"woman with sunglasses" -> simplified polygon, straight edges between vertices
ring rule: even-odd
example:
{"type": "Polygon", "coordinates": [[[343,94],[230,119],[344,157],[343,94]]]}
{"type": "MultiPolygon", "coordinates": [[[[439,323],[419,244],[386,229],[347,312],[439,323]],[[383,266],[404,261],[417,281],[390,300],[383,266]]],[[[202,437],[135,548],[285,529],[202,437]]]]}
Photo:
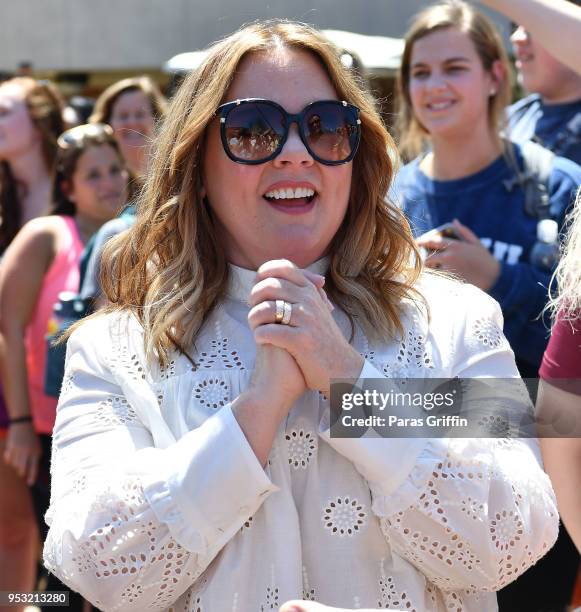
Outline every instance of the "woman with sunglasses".
{"type": "Polygon", "coordinates": [[[17,235],[4,255],[0,283],[0,335],[2,350],[2,380],[11,424],[6,441],[5,460],[31,488],[41,535],[47,535],[43,519],[49,500],[50,437],[56,413],[56,399],[44,394],[44,370],[46,359],[46,337],[53,306],[62,291],[79,291],[79,259],[86,241],[106,221],[114,217],[127,199],[127,175],[109,125],[85,125],[66,131],[59,137],[53,197],[53,214],[29,221],[17,235]]]}
{"type": "Polygon", "coordinates": [[[158,136],[151,172],[138,205],[136,224],[105,247],[102,276],[110,307],[78,326],[69,338],[67,368],[55,426],[52,499],[44,557],[47,567],[103,610],[276,610],[287,600],[304,598],[346,608],[394,608],[444,611],[452,601],[465,610],[493,609],[494,591],[544,553],[556,536],[554,496],[530,443],[423,438],[341,439],[330,436],[330,383],[335,378],[362,379],[392,376],[517,376],[512,354],[500,330],[500,316],[494,303],[480,291],[445,280],[420,277],[421,267],[406,221],[396,207],[383,203],[392,176],[395,148],[369,96],[361,90],[326,38],[305,25],[279,21],[251,24],[211,48],[204,64],[181,85],[158,136]]]}
{"type": "MultiPolygon", "coordinates": [[[[23,224],[36,217],[47,214],[50,208],[51,183],[55,160],[57,138],[64,128],[62,115],[63,101],[57,89],[52,84],[27,77],[19,77],[6,80],[0,86],[0,259],[23,224]]],[[[37,570],[38,540],[30,494],[25,482],[3,459],[9,423],[0,390],[0,480],[2,487],[0,498],[0,591],[28,592],[33,589],[37,570]]]]}

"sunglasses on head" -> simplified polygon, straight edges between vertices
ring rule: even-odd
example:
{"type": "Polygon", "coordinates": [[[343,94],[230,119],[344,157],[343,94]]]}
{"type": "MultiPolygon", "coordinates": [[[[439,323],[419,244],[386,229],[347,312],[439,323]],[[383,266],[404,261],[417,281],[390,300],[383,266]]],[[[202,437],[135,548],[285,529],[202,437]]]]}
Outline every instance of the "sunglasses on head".
{"type": "Polygon", "coordinates": [[[359,118],[359,108],[344,101],[326,100],[311,102],[298,114],[291,114],[274,101],[256,98],[238,100],[221,105],[217,110],[220,118],[220,134],[225,153],[232,161],[243,164],[261,164],[271,160],[278,156],[287,140],[291,123],[297,123],[300,138],[310,155],[318,162],[325,165],[337,165],[346,163],[352,160],[359,145],[361,133],[361,122],[359,118]]]}
{"type": "Polygon", "coordinates": [[[57,140],[58,146],[64,150],[74,148],[80,148],[84,146],[86,139],[110,140],[113,136],[113,131],[110,125],[99,123],[81,125],[71,128],[62,133],[57,140]]]}

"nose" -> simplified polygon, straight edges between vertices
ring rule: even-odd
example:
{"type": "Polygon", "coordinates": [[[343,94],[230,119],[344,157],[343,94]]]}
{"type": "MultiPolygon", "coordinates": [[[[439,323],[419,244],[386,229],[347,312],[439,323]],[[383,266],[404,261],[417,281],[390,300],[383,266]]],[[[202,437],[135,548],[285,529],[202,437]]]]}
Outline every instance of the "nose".
{"type": "Polygon", "coordinates": [[[280,153],[274,160],[275,164],[282,166],[292,164],[303,166],[307,166],[313,164],[314,160],[301,139],[297,125],[294,123],[290,126],[287,139],[280,153]]]}
{"type": "Polygon", "coordinates": [[[446,89],[446,82],[442,75],[438,72],[432,72],[426,80],[425,85],[428,91],[435,92],[441,91],[446,89]]]}
{"type": "Polygon", "coordinates": [[[511,35],[510,39],[513,45],[523,44],[529,41],[529,36],[527,30],[522,26],[518,26],[511,35]]]}

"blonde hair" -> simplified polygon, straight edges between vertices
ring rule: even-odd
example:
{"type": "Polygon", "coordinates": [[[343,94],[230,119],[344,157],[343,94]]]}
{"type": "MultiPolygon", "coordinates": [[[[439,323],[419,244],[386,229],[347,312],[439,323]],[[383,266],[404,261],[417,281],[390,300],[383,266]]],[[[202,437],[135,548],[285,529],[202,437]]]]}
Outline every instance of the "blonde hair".
{"type": "Polygon", "coordinates": [[[564,225],[568,227],[566,239],[562,245],[562,254],[550,284],[551,289],[556,286],[556,292],[551,291],[551,296],[547,306],[555,320],[558,313],[566,319],[572,321],[581,318],[581,187],[577,193],[576,201],[564,225]]]}
{"type": "Polygon", "coordinates": [[[157,120],[163,117],[167,109],[167,102],[159,88],[151,78],[147,76],[140,76],[123,79],[117,82],[105,89],[96,100],[93,112],[89,118],[89,123],[110,123],[114,105],[121,95],[133,91],[140,91],[147,97],[150,102],[153,116],[157,120]]]}
{"type": "Polygon", "coordinates": [[[397,102],[398,110],[396,124],[401,153],[410,159],[421,153],[430,137],[428,132],[415,116],[410,94],[411,57],[414,44],[419,40],[437,31],[448,29],[456,29],[466,34],[472,42],[485,71],[491,72],[494,62],[500,61],[504,71],[504,77],[495,94],[490,96],[488,110],[489,124],[494,135],[498,135],[504,126],[505,108],[510,103],[511,91],[510,72],[508,58],[499,34],[492,22],[475,8],[460,0],[452,0],[430,6],[416,15],[405,37],[405,45],[398,77],[398,95],[397,102]]]}
{"type": "Polygon", "coordinates": [[[331,244],[326,289],[331,299],[341,306],[350,318],[358,317],[363,325],[384,334],[402,331],[399,302],[404,298],[418,299],[413,286],[421,270],[421,264],[407,221],[398,208],[384,200],[392,178],[395,145],[385,128],[371,98],[357,85],[351,73],[343,67],[334,46],[313,28],[284,20],[253,23],[212,46],[204,63],[184,81],[172,102],[154,147],[153,163],[138,204],[136,223],[128,233],[111,240],[105,250],[101,271],[101,282],[111,310],[129,309],[143,325],[146,355],[165,363],[175,347],[185,353],[209,314],[224,295],[229,272],[223,249],[218,241],[211,210],[202,200],[202,160],[207,127],[215,118],[215,111],[225,98],[243,58],[249,54],[287,48],[306,51],[318,58],[340,98],[361,108],[362,135],[360,148],[353,162],[352,184],[346,216],[331,244]]]}

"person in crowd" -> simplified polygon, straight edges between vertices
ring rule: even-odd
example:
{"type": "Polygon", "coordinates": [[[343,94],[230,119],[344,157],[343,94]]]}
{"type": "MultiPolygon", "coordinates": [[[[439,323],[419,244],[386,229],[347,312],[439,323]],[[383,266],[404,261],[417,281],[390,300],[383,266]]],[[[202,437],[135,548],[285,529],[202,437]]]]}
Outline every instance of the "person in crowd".
{"type": "Polygon", "coordinates": [[[4,255],[0,280],[0,332],[2,380],[10,423],[6,440],[4,458],[6,462],[31,489],[41,535],[47,535],[43,517],[49,502],[49,479],[50,437],[56,413],[56,399],[44,394],[44,371],[47,348],[45,338],[53,307],[61,291],[78,291],[79,275],[79,259],[85,243],[102,223],[114,217],[126,201],[128,176],[109,125],[84,125],[66,131],[59,137],[53,198],[54,208],[52,215],[40,217],[27,222],[14,239],[4,255]]]}
{"type": "MultiPolygon", "coordinates": [[[[508,64],[500,37],[488,19],[465,3],[451,2],[431,6],[416,17],[407,35],[400,73],[401,116],[399,129],[403,150],[416,157],[399,172],[394,192],[415,229],[419,242],[428,252],[427,266],[454,273],[483,290],[499,302],[504,315],[504,330],[514,352],[522,377],[536,378],[548,336],[545,321],[539,318],[548,299],[547,290],[553,269],[550,262],[536,261],[533,256],[545,215],[554,225],[553,248],[558,251],[557,235],[581,181],[581,168],[568,159],[553,157],[546,182],[546,206],[538,211],[529,207],[528,194],[519,184],[517,175],[525,173],[525,148],[500,138],[503,114],[509,95],[508,64]],[[430,232],[449,222],[449,227],[430,232]]],[[[500,608],[508,610],[539,610],[548,601],[550,605],[568,603],[578,565],[575,549],[564,542],[566,563],[558,552],[549,571],[542,561],[527,580],[533,582],[524,592],[513,584],[509,589],[519,589],[519,595],[509,605],[504,602],[506,591],[499,595],[500,608]]]]}
{"type": "MultiPolygon", "coordinates": [[[[63,101],[56,87],[50,83],[26,77],[5,79],[0,86],[0,258],[23,224],[34,218],[48,213],[50,206],[51,179],[55,163],[57,138],[64,128],[62,115],[63,101]]],[[[0,591],[29,592],[34,589],[38,554],[38,538],[30,494],[25,481],[3,460],[8,423],[5,406],[0,391],[0,480],[2,487],[0,498],[0,591]]]]}
{"type": "Polygon", "coordinates": [[[581,74],[575,71],[559,61],[553,56],[551,46],[546,47],[542,44],[522,26],[517,26],[511,36],[520,83],[531,94],[515,103],[509,108],[508,133],[512,141],[521,143],[533,139],[557,154],[571,159],[581,165],[581,74]]]}
{"type": "Polygon", "coordinates": [[[540,370],[540,382],[537,409],[542,425],[561,427],[561,437],[552,436],[542,437],[541,446],[545,465],[554,485],[561,517],[577,549],[581,552],[581,518],[579,511],[581,504],[581,422],[580,414],[581,398],[581,278],[581,196],[572,213],[570,227],[563,255],[555,273],[558,292],[549,304],[555,318],[551,336],[540,370]]]}
{"type": "Polygon", "coordinates": [[[581,74],[581,58],[575,46],[570,42],[581,38],[581,7],[577,2],[569,0],[479,0],[484,4],[502,13],[514,22],[522,25],[525,30],[531,33],[534,38],[558,60],[576,72],[581,74]]]}
{"type": "Polygon", "coordinates": [[[124,79],[115,83],[103,91],[96,101],[93,113],[88,121],[109,124],[113,129],[114,135],[129,170],[136,189],[141,185],[146,173],[155,122],[164,115],[166,107],[166,101],[158,87],[150,77],[143,76],[124,79]]]}
{"type": "Polygon", "coordinates": [[[424,272],[406,220],[396,205],[384,203],[397,153],[371,98],[358,85],[326,38],[306,25],[283,21],[250,24],[213,46],[200,69],[188,76],[173,101],[155,143],[152,167],[139,200],[135,226],[106,245],[101,276],[109,307],[78,324],[68,339],[67,365],[53,438],[53,483],[44,560],[47,567],[102,610],[275,610],[286,601],[301,598],[350,609],[403,607],[410,610],[494,610],[495,592],[547,552],[556,537],[557,515],[550,481],[539,465],[538,444],[533,439],[343,438],[330,436],[330,380],[405,376],[519,377],[496,303],[474,287],[424,272]]]}
{"type": "MultiPolygon", "coordinates": [[[[505,333],[514,350],[522,375],[535,377],[546,345],[546,330],[542,321],[535,321],[545,305],[551,271],[530,264],[531,249],[536,242],[539,218],[534,211],[525,210],[525,192],[518,184],[517,175],[524,165],[522,148],[499,137],[504,110],[510,91],[507,59],[499,36],[490,21],[472,7],[462,2],[450,2],[431,6],[416,17],[407,35],[400,74],[400,123],[401,147],[408,156],[418,155],[400,171],[393,191],[411,222],[417,237],[447,222],[455,223],[448,238],[433,233],[419,241],[425,248],[436,252],[426,260],[429,267],[451,271],[487,292],[501,304],[505,317],[505,333]]],[[[548,179],[548,215],[561,226],[581,179],[581,169],[569,159],[554,157],[548,179]]]]}

